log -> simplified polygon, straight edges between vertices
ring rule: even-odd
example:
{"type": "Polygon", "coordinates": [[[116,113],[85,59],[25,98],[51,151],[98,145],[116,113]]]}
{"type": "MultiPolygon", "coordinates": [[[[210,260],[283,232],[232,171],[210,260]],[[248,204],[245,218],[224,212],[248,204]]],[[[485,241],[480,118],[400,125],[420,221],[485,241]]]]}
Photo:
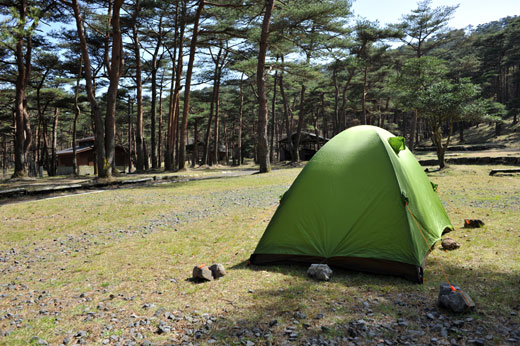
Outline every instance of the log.
{"type": "Polygon", "coordinates": [[[494,169],[490,171],[489,175],[492,176],[493,176],[498,173],[520,173],[520,169],[494,169]]]}

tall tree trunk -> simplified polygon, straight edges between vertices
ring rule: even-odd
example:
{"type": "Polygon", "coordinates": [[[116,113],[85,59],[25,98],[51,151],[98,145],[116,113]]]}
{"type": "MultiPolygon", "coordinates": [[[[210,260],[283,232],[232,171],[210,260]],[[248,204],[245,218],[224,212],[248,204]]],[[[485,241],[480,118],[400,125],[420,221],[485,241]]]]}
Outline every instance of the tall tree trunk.
{"type": "Polygon", "coordinates": [[[409,139],[410,139],[409,149],[413,151],[415,146],[415,139],[417,128],[418,112],[416,109],[413,113],[412,117],[412,121],[410,129],[410,135],[409,139]]]}
{"type": "Polygon", "coordinates": [[[243,72],[242,74],[239,87],[240,100],[239,111],[239,123],[237,139],[238,162],[238,165],[241,165],[243,163],[242,152],[242,139],[243,117],[243,107],[244,103],[243,86],[243,74],[244,76],[243,72]]]}
{"type": "Polygon", "coordinates": [[[339,133],[339,125],[338,127],[339,121],[339,87],[337,79],[337,72],[335,68],[333,71],[333,81],[335,90],[334,99],[334,108],[333,129],[333,135],[339,133]]]}
{"type": "Polygon", "coordinates": [[[147,172],[150,168],[149,161],[149,156],[146,144],[146,141],[143,141],[144,164],[144,168],[147,172]]]}
{"type": "Polygon", "coordinates": [[[42,158],[40,154],[41,131],[41,126],[44,121],[43,117],[48,104],[47,102],[43,110],[42,108],[41,101],[41,90],[43,87],[47,76],[50,71],[50,67],[44,73],[36,89],[36,100],[38,116],[38,125],[36,129],[37,133],[36,135],[37,141],[37,146],[36,150],[38,154],[37,155],[37,161],[39,166],[42,166],[42,158]]]}
{"type": "Polygon", "coordinates": [[[79,83],[81,78],[82,72],[82,58],[80,57],[79,65],[79,69],[76,81],[75,93],[74,98],[74,107],[75,113],[73,123],[73,137],[72,141],[73,155],[73,173],[76,177],[80,174],[79,169],[77,162],[76,150],[77,130],[77,122],[81,112],[78,102],[79,90],[79,83]]]}
{"type": "Polygon", "coordinates": [[[159,25],[158,32],[159,36],[152,58],[151,85],[152,90],[151,99],[151,157],[152,169],[158,168],[158,147],[156,141],[156,121],[157,83],[158,59],[158,55],[160,48],[162,44],[162,15],[159,21],[159,25]]]}
{"type": "Polygon", "coordinates": [[[273,7],[274,9],[274,0],[266,0],[265,5],[265,12],[262,24],[257,67],[257,88],[259,105],[258,116],[257,149],[257,157],[259,164],[259,169],[260,173],[265,173],[271,170],[269,159],[269,151],[267,135],[268,115],[268,110],[266,92],[265,60],[267,51],[270,23],[273,7]]]}
{"type": "Polygon", "coordinates": [[[111,22],[112,30],[112,53],[109,72],[109,87],[107,93],[107,109],[105,117],[105,145],[106,155],[105,176],[110,177],[115,167],[115,144],[116,122],[115,123],[117,95],[119,80],[123,71],[124,62],[123,57],[123,53],[122,36],[120,22],[120,10],[124,0],[114,0],[111,22]]]}
{"type": "MultiPolygon", "coordinates": [[[[30,56],[24,56],[24,38],[23,34],[25,21],[28,8],[27,0],[23,0],[19,2],[18,11],[19,16],[18,25],[18,32],[15,36],[16,42],[16,50],[15,50],[17,70],[17,76],[15,88],[15,129],[14,148],[15,164],[13,177],[23,177],[27,175],[26,166],[26,161],[24,144],[26,136],[25,131],[26,126],[25,121],[25,95],[27,83],[29,77],[30,71],[28,71],[24,59],[27,57],[30,63],[30,56]]],[[[29,54],[28,50],[25,54],[29,54]]]]}
{"type": "MultiPolygon", "coordinates": [[[[211,164],[218,161],[218,156],[210,157],[210,149],[211,127],[213,119],[214,114],[217,113],[215,116],[218,116],[218,109],[215,113],[215,111],[218,98],[220,78],[219,72],[220,68],[220,62],[223,48],[221,43],[216,58],[212,53],[210,48],[210,53],[213,61],[215,65],[213,81],[213,86],[211,99],[210,104],[210,111],[208,119],[208,126],[206,132],[204,151],[203,158],[203,164],[211,164]]],[[[216,119],[216,127],[218,131],[218,120],[218,119],[216,119]]],[[[215,138],[219,137],[217,132],[215,138]]]]}
{"type": "Polygon", "coordinates": [[[366,101],[367,89],[367,78],[368,66],[365,66],[364,69],[362,95],[362,110],[363,120],[363,124],[366,125],[368,124],[367,119],[366,101]]]}
{"type": "Polygon", "coordinates": [[[193,152],[192,167],[195,167],[198,162],[199,153],[198,152],[198,124],[199,118],[195,118],[194,121],[194,133],[193,148],[193,152]]]}
{"type": "Polygon", "coordinates": [[[174,166],[173,155],[173,131],[175,111],[175,104],[174,100],[175,94],[175,57],[176,59],[175,47],[174,52],[172,59],[173,66],[172,71],[171,82],[169,94],[168,121],[167,126],[166,147],[164,161],[165,159],[165,171],[172,171],[174,166]]]}
{"type": "Polygon", "coordinates": [[[132,29],[134,47],[134,53],[136,64],[136,87],[137,107],[136,130],[136,155],[137,153],[136,171],[141,174],[144,171],[145,167],[144,138],[143,104],[142,91],[142,69],[140,51],[140,46],[137,25],[137,20],[140,10],[140,1],[137,0],[135,6],[132,29]]]}
{"type": "Polygon", "coordinates": [[[42,117],[39,116],[38,119],[38,124],[36,128],[36,149],[35,147],[36,153],[36,160],[38,167],[42,166],[42,162],[40,152],[41,154],[41,149],[40,151],[41,145],[41,131],[42,117]]]}
{"type": "Polygon", "coordinates": [[[205,0],[200,0],[196,12],[194,22],[193,32],[190,47],[190,53],[186,76],[184,98],[182,122],[180,131],[179,164],[179,169],[185,169],[185,158],[187,129],[188,117],[190,105],[190,95],[191,81],[194,61],[197,41],[198,33],[199,22],[202,11],[204,6],[205,0]]]}
{"type": "Polygon", "coordinates": [[[210,155],[210,146],[211,130],[213,117],[214,109],[216,98],[216,78],[214,78],[214,83],[212,92],[212,96],[210,102],[210,108],[206,132],[204,140],[203,164],[205,165],[207,164],[211,164],[210,155]]]}
{"type": "Polygon", "coordinates": [[[31,128],[30,118],[28,113],[27,110],[27,105],[24,105],[24,127],[25,139],[23,143],[24,151],[23,156],[24,154],[25,160],[27,160],[28,154],[32,146],[33,138],[31,128]]]}
{"type": "Polygon", "coordinates": [[[228,156],[229,151],[228,138],[227,133],[226,120],[226,115],[225,112],[222,116],[223,137],[223,141],[225,148],[225,157],[226,165],[229,165],[229,154],[228,156]]]}
{"type": "Polygon", "coordinates": [[[219,151],[220,133],[219,129],[220,125],[219,123],[220,117],[219,118],[220,108],[220,96],[219,92],[220,82],[220,72],[216,82],[216,88],[215,97],[216,95],[215,104],[214,129],[213,153],[212,163],[219,165],[219,151]]]}
{"type": "Polygon", "coordinates": [[[162,94],[163,96],[164,78],[164,69],[163,72],[161,76],[161,82],[159,94],[159,126],[158,135],[157,156],[157,160],[158,167],[159,169],[162,165],[162,158],[163,126],[163,105],[162,100],[163,102],[162,94]]]}
{"type": "Polygon", "coordinates": [[[51,166],[52,176],[56,176],[57,172],[57,159],[56,157],[57,139],[58,122],[59,116],[59,108],[56,107],[55,109],[53,123],[52,139],[51,158],[51,166]]]}
{"type": "Polygon", "coordinates": [[[288,141],[287,140],[288,146],[288,152],[291,153],[291,160],[293,163],[295,159],[293,155],[292,128],[290,118],[291,109],[290,109],[287,98],[285,93],[283,76],[284,78],[284,59],[281,55],[282,66],[281,73],[279,79],[280,93],[282,97],[283,108],[283,112],[285,120],[286,133],[288,141]]]}
{"type": "Polygon", "coordinates": [[[99,177],[105,177],[106,173],[104,169],[105,156],[104,135],[104,127],[102,119],[101,111],[95,97],[95,90],[93,86],[93,80],[87,43],[83,25],[83,20],[81,16],[79,4],[77,0],[71,0],[75,18],[78,35],[80,42],[80,47],[85,69],[85,79],[87,95],[91,108],[91,115],[93,119],[95,132],[96,162],[96,170],[99,177]]]}
{"type": "Polygon", "coordinates": [[[276,126],[275,125],[276,119],[276,115],[275,108],[276,110],[277,82],[277,77],[278,71],[276,71],[274,76],[273,89],[272,110],[272,119],[270,129],[270,161],[273,162],[274,160],[274,138],[276,126]]]}
{"type": "Polygon", "coordinates": [[[8,162],[7,145],[7,137],[4,133],[3,138],[3,143],[2,148],[3,146],[2,165],[3,175],[4,179],[7,175],[8,162]]]}
{"type": "Polygon", "coordinates": [[[223,48],[223,44],[220,40],[219,52],[215,58],[211,53],[213,60],[215,64],[214,81],[212,99],[212,107],[214,104],[214,127],[213,156],[210,161],[210,165],[211,163],[218,164],[219,158],[219,140],[220,134],[219,130],[220,102],[220,93],[219,95],[221,76],[221,63],[223,48]]]}
{"type": "Polygon", "coordinates": [[[41,155],[43,163],[43,165],[47,171],[47,172],[50,177],[52,173],[52,169],[50,159],[48,152],[48,148],[47,129],[47,122],[44,118],[42,126],[42,133],[43,143],[41,155]]]}
{"type": "Polygon", "coordinates": [[[347,92],[354,75],[355,71],[354,69],[350,69],[348,78],[342,90],[342,103],[340,113],[340,125],[339,132],[347,128],[346,105],[347,107],[347,92]]]}
{"type": "Polygon", "coordinates": [[[295,141],[293,149],[293,157],[295,158],[295,162],[299,162],[300,160],[299,149],[301,138],[301,133],[303,126],[305,114],[305,94],[306,88],[305,84],[302,83],[301,87],[300,96],[300,103],[297,128],[295,141]]]}
{"type": "Polygon", "coordinates": [[[323,120],[322,125],[323,123],[323,136],[326,138],[328,138],[328,126],[329,128],[328,117],[327,113],[325,110],[324,93],[321,93],[321,111],[323,120]]]}
{"type": "Polygon", "coordinates": [[[130,95],[128,98],[128,151],[128,173],[132,173],[132,149],[133,151],[132,144],[132,116],[133,104],[132,106],[130,95]]]}
{"type": "MultiPolygon", "coordinates": [[[[172,62],[174,60],[177,53],[177,64],[175,67],[175,85],[173,99],[170,99],[170,106],[169,121],[171,120],[171,124],[169,123],[169,129],[170,133],[168,139],[168,156],[171,161],[168,166],[165,162],[165,169],[171,171],[175,170],[176,166],[175,162],[177,157],[175,155],[176,150],[177,134],[179,112],[180,106],[179,104],[180,100],[181,80],[183,65],[183,56],[184,34],[186,23],[186,1],[184,0],[181,4],[182,8],[181,13],[181,19],[178,26],[178,15],[176,15],[175,24],[174,51],[172,62]]],[[[178,3],[177,1],[176,9],[176,13],[178,13],[178,3]]]]}

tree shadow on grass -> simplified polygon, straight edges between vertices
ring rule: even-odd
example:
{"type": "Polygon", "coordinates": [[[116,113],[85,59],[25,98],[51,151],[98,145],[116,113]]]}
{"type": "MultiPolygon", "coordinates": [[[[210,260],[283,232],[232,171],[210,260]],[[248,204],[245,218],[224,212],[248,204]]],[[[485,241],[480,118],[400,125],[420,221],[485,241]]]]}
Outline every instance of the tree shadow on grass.
{"type": "Polygon", "coordinates": [[[453,264],[445,264],[444,269],[451,280],[469,294],[476,303],[476,310],[463,314],[453,314],[437,306],[437,297],[440,283],[446,280],[432,261],[425,268],[427,282],[421,285],[396,277],[360,273],[334,268],[334,275],[330,282],[319,282],[307,277],[305,265],[248,266],[248,260],[231,265],[230,270],[250,270],[258,273],[260,281],[264,272],[267,277],[279,274],[288,277],[279,281],[281,286],[256,289],[247,296],[241,297],[237,308],[223,316],[212,335],[217,339],[232,343],[244,343],[248,340],[261,344],[269,342],[280,344],[291,341],[301,344],[333,339],[338,345],[356,341],[362,344],[375,344],[384,340],[396,343],[430,343],[432,337],[449,342],[452,338],[460,344],[470,343],[470,340],[490,338],[490,343],[503,344],[520,337],[518,310],[520,310],[520,273],[499,271],[489,264],[472,270],[453,264]],[[406,323],[396,323],[402,318],[406,323]],[[306,314],[303,319],[298,312],[306,314]]]}

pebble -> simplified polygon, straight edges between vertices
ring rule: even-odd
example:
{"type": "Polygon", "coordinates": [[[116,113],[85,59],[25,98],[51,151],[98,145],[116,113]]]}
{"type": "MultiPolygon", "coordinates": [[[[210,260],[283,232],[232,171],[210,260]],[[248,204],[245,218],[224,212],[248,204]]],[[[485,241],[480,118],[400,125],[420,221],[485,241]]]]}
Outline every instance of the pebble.
{"type": "Polygon", "coordinates": [[[167,324],[165,322],[161,321],[159,325],[157,330],[157,334],[165,334],[170,333],[171,329],[171,327],[167,324]]]}
{"type": "Polygon", "coordinates": [[[75,334],[74,335],[75,338],[82,338],[87,336],[87,332],[83,330],[81,331],[79,331],[75,334]]]}
{"type": "Polygon", "coordinates": [[[293,315],[294,318],[299,319],[306,319],[307,317],[305,313],[300,311],[296,311],[293,315]]]}

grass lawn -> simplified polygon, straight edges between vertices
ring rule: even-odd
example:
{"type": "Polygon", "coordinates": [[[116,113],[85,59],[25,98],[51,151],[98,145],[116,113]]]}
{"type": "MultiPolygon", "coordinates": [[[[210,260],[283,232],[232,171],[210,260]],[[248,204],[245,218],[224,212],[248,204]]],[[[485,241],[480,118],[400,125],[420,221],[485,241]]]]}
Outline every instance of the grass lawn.
{"type": "Polygon", "coordinates": [[[344,344],[355,341],[359,344],[454,342],[463,344],[478,340],[491,344],[520,343],[520,288],[520,176],[488,177],[489,166],[452,166],[446,170],[430,173],[431,180],[436,182],[456,231],[447,235],[463,245],[451,253],[435,249],[433,253],[445,269],[449,277],[475,300],[477,308],[473,313],[461,316],[451,315],[435,306],[439,285],[444,279],[431,254],[425,268],[425,284],[419,285],[397,278],[335,270],[332,281],[323,283],[308,279],[305,266],[247,267],[247,261],[274,211],[273,207],[301,170],[297,168],[275,170],[269,174],[122,189],[0,206],[0,344],[17,345],[46,341],[51,344],[83,342],[87,344],[142,344],[146,339],[152,343],[247,344],[284,343],[309,344],[314,340],[344,344]],[[189,280],[194,265],[224,263],[228,275],[218,280],[197,285],[189,280]],[[462,229],[462,217],[482,219],[487,225],[481,229],[462,229]]]}

